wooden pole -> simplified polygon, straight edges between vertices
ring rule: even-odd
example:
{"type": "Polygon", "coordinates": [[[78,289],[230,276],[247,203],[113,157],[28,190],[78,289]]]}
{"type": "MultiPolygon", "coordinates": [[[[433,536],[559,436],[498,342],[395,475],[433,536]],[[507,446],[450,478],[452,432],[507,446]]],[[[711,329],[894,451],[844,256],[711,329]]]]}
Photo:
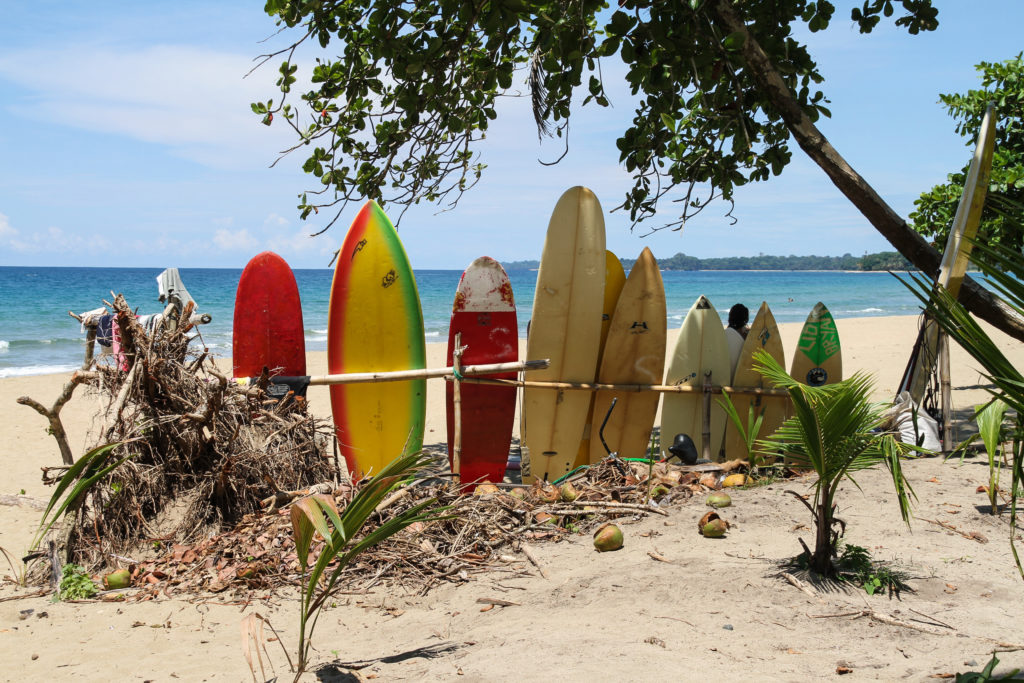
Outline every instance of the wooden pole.
{"type": "Polygon", "coordinates": [[[711,402],[712,390],[711,377],[712,373],[709,369],[704,375],[702,390],[703,394],[702,431],[702,452],[704,460],[712,460],[711,447],[711,402]]]}
{"type": "MultiPolygon", "coordinates": [[[[453,376],[453,367],[444,368],[422,369],[369,373],[349,373],[310,377],[310,386],[362,383],[371,383],[417,379],[439,378],[453,376]]],[[[547,368],[551,362],[547,359],[504,363],[473,365],[464,366],[461,370],[462,376],[471,375],[538,370],[547,368]]]]}
{"type": "Polygon", "coordinates": [[[952,411],[949,342],[948,336],[940,330],[938,342],[938,369],[940,388],[942,424],[941,445],[942,453],[950,453],[954,447],[952,424],[952,411]]]}
{"type": "MultiPolygon", "coordinates": [[[[674,385],[620,384],[569,382],[552,382],[529,380],[496,379],[469,377],[464,377],[462,383],[475,384],[568,390],[596,391],[603,390],[638,393],[648,391],[664,393],[704,393],[704,386],[674,385]]],[[[788,392],[783,389],[723,386],[712,385],[709,390],[713,394],[780,396],[788,396],[788,392]]]]}
{"type": "Polygon", "coordinates": [[[455,482],[461,483],[462,421],[461,398],[462,356],[465,349],[461,344],[461,331],[455,334],[453,354],[453,420],[454,426],[452,464],[452,470],[455,482]]]}

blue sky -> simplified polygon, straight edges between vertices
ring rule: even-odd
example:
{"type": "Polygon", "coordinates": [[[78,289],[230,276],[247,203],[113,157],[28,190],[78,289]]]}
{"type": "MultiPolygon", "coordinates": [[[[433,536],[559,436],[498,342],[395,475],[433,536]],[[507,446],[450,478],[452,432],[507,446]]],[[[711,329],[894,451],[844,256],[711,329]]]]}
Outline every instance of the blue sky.
{"type": "MultiPolygon", "coordinates": [[[[258,3],[233,0],[105,3],[43,0],[5,5],[0,36],[0,265],[102,265],[168,267],[241,267],[260,250],[274,249],[296,267],[325,267],[359,207],[351,205],[329,233],[309,238],[324,222],[298,218],[296,194],[313,186],[301,170],[300,156],[269,166],[291,140],[283,126],[264,127],[248,108],[250,102],[275,96],[276,72],[265,68],[243,80],[255,56],[285,41],[281,36],[261,44],[277,29],[258,3]]],[[[818,123],[835,147],[902,216],[909,214],[918,195],[967,162],[970,152],[937,102],[939,94],[978,88],[975,63],[1008,59],[1020,51],[1024,6],[1019,0],[940,1],[940,28],[932,34],[910,36],[889,26],[863,37],[849,21],[845,2],[831,30],[809,37],[812,54],[820,63],[833,116],[818,123]]],[[[623,89],[612,83],[614,109],[584,108],[573,121],[570,155],[554,168],[538,164],[562,153],[559,140],[539,144],[526,98],[507,98],[479,153],[488,167],[482,181],[449,213],[425,205],[408,211],[398,227],[414,267],[460,269],[483,253],[505,260],[539,258],[550,211],[561,192],[578,183],[593,188],[606,210],[619,204],[632,179],[619,167],[615,139],[633,113],[623,89]]],[[[682,252],[700,257],[767,254],[856,254],[892,249],[794,144],[794,161],[780,177],[738,190],[734,227],[722,216],[725,206],[712,206],[680,232],[663,231],[649,236],[645,225],[630,233],[628,214],[606,213],[608,247],[624,258],[634,258],[647,245],[660,257],[682,252]]]]}

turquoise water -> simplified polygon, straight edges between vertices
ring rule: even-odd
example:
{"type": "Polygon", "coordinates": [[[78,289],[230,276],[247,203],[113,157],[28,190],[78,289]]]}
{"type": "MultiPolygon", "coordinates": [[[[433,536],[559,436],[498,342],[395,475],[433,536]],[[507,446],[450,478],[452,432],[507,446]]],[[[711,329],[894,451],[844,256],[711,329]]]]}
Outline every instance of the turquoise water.
{"type": "MultiPolygon", "coordinates": [[[[58,268],[0,267],[0,377],[61,372],[78,367],[83,356],[85,335],[67,311],[82,312],[101,306],[103,299],[112,300],[111,291],[123,293],[140,314],[161,312],[156,281],[161,269],[129,268],[58,268]]],[[[733,303],[743,302],[754,312],[763,299],[768,302],[778,322],[802,322],[816,301],[823,301],[837,318],[918,314],[918,302],[896,278],[887,273],[869,273],[786,271],[663,272],[670,328],[678,327],[697,296],[706,295],[724,317],[733,303]]],[[[201,328],[202,339],[215,355],[230,356],[233,303],[241,269],[184,269],[179,270],[186,287],[199,305],[198,310],[212,315],[212,323],[201,328]]],[[[416,273],[424,316],[426,342],[445,342],[452,302],[461,271],[425,270],[416,273]]],[[[323,351],[326,347],[326,321],[332,270],[295,270],[301,296],[308,351],[323,351]]],[[[509,273],[517,303],[521,337],[529,319],[536,277],[536,271],[514,270],[509,273]]]]}

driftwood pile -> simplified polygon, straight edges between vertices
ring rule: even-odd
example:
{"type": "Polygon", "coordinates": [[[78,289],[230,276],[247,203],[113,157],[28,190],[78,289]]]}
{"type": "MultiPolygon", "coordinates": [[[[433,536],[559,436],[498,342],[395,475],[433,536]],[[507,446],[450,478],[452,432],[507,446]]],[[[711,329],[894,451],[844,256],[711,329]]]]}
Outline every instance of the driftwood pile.
{"type": "MultiPolygon", "coordinates": [[[[117,314],[124,357],[113,364],[95,363],[90,352],[51,410],[27,398],[21,400],[49,418],[63,455],[67,446],[58,412],[80,383],[89,386],[103,398],[102,425],[96,444],[118,444],[107,462],[124,461],[77,500],[63,523],[50,569],[41,562],[31,574],[41,583],[59,556],[98,572],[126,567],[131,573],[130,599],[143,600],[163,595],[231,592],[249,597],[298,584],[302,577],[287,507],[305,494],[331,494],[342,510],[361,484],[350,482],[331,453],[331,427],[309,414],[302,398],[267,399],[265,376],[253,386],[238,385],[219,372],[190,324],[188,307],[178,313],[179,324],[157,327],[151,334],[141,327],[124,298],[118,295],[111,306],[117,314]]],[[[437,466],[384,501],[367,524],[366,532],[411,506],[432,497],[449,508],[442,519],[414,525],[360,555],[343,573],[341,589],[361,592],[382,582],[422,594],[443,582],[464,581],[481,570],[520,573],[527,569],[513,553],[521,552],[533,562],[528,543],[562,539],[569,534],[587,532],[613,518],[666,514],[663,507],[718,486],[722,474],[746,463],[687,467],[607,459],[580,473],[561,486],[479,487],[473,496],[447,477],[447,457],[438,453],[437,466]]],[[[68,468],[46,468],[54,481],[68,468]]],[[[315,540],[310,552],[314,558],[321,548],[315,540]]]]}
{"type": "MultiPolygon", "coordinates": [[[[738,462],[724,468],[712,466],[710,474],[659,463],[649,479],[647,464],[607,459],[576,477],[571,489],[550,485],[478,490],[475,495],[461,495],[458,484],[431,479],[414,482],[384,501],[365,529],[367,533],[388,518],[427,498],[436,497],[440,505],[450,506],[443,519],[414,525],[360,555],[343,573],[339,587],[346,592],[363,593],[380,584],[399,588],[408,593],[423,594],[445,582],[460,582],[479,572],[522,573],[528,569],[514,553],[521,552],[533,562],[528,543],[562,540],[568,535],[590,531],[610,519],[665,514],[665,507],[716,487],[722,471],[742,467],[738,462]],[[650,488],[659,499],[647,499],[650,488]]],[[[302,577],[287,507],[248,516],[231,531],[192,544],[176,543],[154,560],[135,562],[126,557],[124,564],[132,573],[132,600],[147,600],[163,596],[211,593],[226,593],[242,599],[266,597],[274,590],[298,585],[302,577]]],[[[353,496],[353,486],[344,485],[332,491],[340,510],[353,496]]],[[[313,543],[310,552],[311,563],[321,549],[322,541],[313,543]]]]}
{"type": "MultiPolygon", "coordinates": [[[[303,399],[289,395],[279,401],[269,400],[260,388],[237,385],[219,372],[189,322],[189,306],[179,313],[180,324],[164,325],[147,334],[121,295],[110,304],[116,313],[124,355],[113,363],[94,362],[88,353],[86,367],[75,373],[70,385],[85,384],[99,394],[104,405],[98,445],[119,443],[108,462],[125,460],[105,478],[93,485],[67,516],[59,543],[64,559],[93,569],[112,565],[117,558],[169,543],[189,543],[233,527],[246,516],[260,509],[262,501],[283,491],[303,489],[319,482],[336,482],[339,473],[329,450],[329,427],[308,413],[303,399]]],[[[48,468],[47,476],[58,479],[68,468],[48,468]]]]}

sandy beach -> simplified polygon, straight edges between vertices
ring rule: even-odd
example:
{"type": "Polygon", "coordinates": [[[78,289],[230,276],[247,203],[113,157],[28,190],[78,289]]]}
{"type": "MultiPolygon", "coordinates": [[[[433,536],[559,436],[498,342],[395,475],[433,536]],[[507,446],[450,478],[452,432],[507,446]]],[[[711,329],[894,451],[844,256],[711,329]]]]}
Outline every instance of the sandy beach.
{"type": "MultiPolygon", "coordinates": [[[[935,457],[910,461],[905,468],[918,497],[912,529],[903,526],[884,471],[862,473],[838,495],[841,514],[849,524],[847,539],[905,571],[913,591],[892,599],[849,588],[805,592],[778,577],[779,563],[799,553],[798,536],[813,541],[812,519],[786,488],[806,493],[810,478],[736,492],[726,517],[734,526],[724,540],[703,539],[694,530],[705,509],[701,496],[671,509],[668,517],[647,517],[626,525],[623,551],[596,554],[588,536],[535,546],[549,577],[544,578],[519,556],[507,572],[480,573],[464,583],[443,585],[424,596],[378,585],[365,595],[344,596],[323,617],[314,640],[316,664],[361,662],[365,666],[344,673],[321,671],[322,680],[613,680],[622,681],[736,679],[796,681],[815,679],[935,680],[936,675],[981,669],[999,644],[1024,647],[1019,611],[1022,582],[1011,556],[1008,521],[987,515],[987,499],[975,489],[988,481],[984,458],[945,462],[935,457]],[[482,611],[479,598],[499,598],[516,604],[482,611]]],[[[239,638],[240,619],[254,611],[270,619],[292,652],[297,642],[297,593],[281,593],[245,604],[227,595],[121,604],[104,602],[52,603],[45,597],[25,598],[9,581],[0,586],[0,680],[251,681],[239,638]]],[[[53,490],[40,483],[40,467],[60,464],[60,455],[42,417],[14,401],[25,394],[49,406],[61,390],[66,374],[0,379],[0,419],[3,423],[0,546],[14,557],[22,556],[42,512],[31,503],[48,499],[53,490]]],[[[917,317],[838,319],[846,375],[862,369],[876,376],[875,397],[891,401],[916,335],[917,317]]],[[[956,346],[951,355],[954,410],[961,419],[988,396],[977,364],[956,346]]],[[[76,454],[89,446],[97,400],[82,392],[61,413],[76,454]]],[[[426,445],[445,442],[443,380],[429,380],[426,445]]],[[[328,388],[312,387],[308,396],[311,411],[329,417],[328,388]]],[[[998,333],[992,335],[1011,360],[1024,364],[1024,346],[998,333]]],[[[788,366],[801,325],[780,325],[788,366]]],[[[1024,650],[1000,653],[1000,671],[1024,665],[1024,650]]],[[[290,680],[283,654],[274,642],[270,655],[280,680],[290,680]]],[[[430,344],[428,367],[444,366],[444,344],[430,344]]],[[[326,373],[325,353],[309,358],[310,374],[326,373]]],[[[974,430],[959,424],[959,439],[974,430]]],[[[0,576],[11,572],[0,559],[0,576]]]]}

